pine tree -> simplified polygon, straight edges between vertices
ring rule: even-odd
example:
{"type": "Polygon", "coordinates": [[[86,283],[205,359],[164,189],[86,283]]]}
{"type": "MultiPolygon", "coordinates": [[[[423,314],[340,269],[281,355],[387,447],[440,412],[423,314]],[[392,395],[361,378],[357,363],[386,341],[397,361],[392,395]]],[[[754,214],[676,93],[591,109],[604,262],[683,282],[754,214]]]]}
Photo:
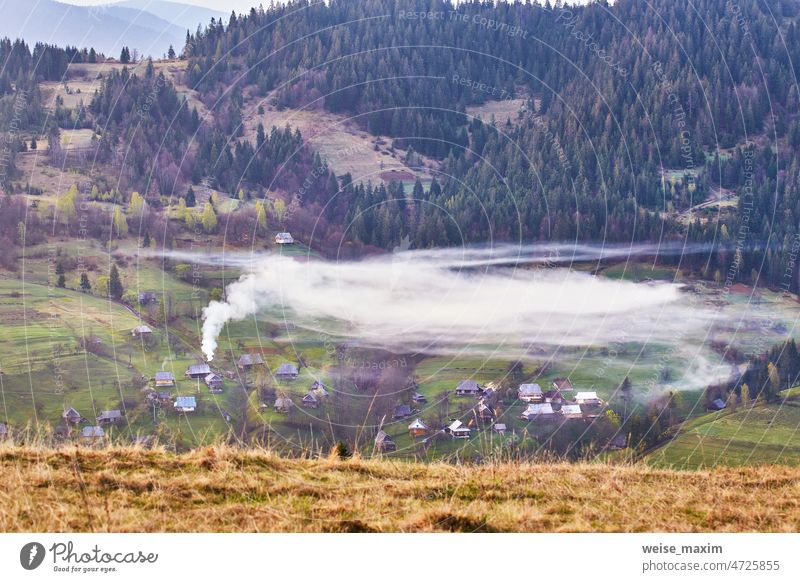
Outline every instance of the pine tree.
{"type": "Polygon", "coordinates": [[[185,197],[185,203],[187,207],[194,207],[196,204],[196,200],[195,195],[193,189],[190,184],[185,197]]]}
{"type": "Polygon", "coordinates": [[[169,60],[173,60],[176,58],[176,54],[174,49],[172,45],[170,45],[168,51],[167,56],[169,60]]]}
{"type": "Polygon", "coordinates": [[[91,291],[91,285],[88,276],[86,272],[82,272],[80,278],[80,287],[82,291],[87,292],[91,291]]]}
{"type": "Polygon", "coordinates": [[[145,233],[142,244],[144,248],[149,248],[151,244],[151,240],[149,235],[149,231],[145,231],[145,233]]]}
{"type": "Polygon", "coordinates": [[[111,297],[118,300],[122,297],[124,291],[119,272],[116,265],[112,265],[109,278],[108,287],[108,292],[111,297]]]}
{"type": "Polygon", "coordinates": [[[61,288],[65,288],[66,279],[65,278],[65,271],[62,263],[59,261],[56,266],[55,273],[58,277],[57,278],[57,287],[61,288]]]}

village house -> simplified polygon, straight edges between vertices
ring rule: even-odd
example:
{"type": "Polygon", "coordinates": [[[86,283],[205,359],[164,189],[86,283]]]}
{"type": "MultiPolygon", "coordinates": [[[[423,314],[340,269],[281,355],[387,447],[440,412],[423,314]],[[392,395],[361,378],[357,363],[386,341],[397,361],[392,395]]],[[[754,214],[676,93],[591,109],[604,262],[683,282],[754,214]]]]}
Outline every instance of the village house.
{"type": "Polygon", "coordinates": [[[285,380],[293,380],[297,378],[299,373],[296,364],[284,363],[279,365],[279,367],[275,374],[278,379],[285,380]]]}
{"type": "Polygon", "coordinates": [[[172,397],[170,391],[152,391],[147,393],[146,400],[153,404],[166,405],[172,403],[172,397]]]}
{"type": "Polygon", "coordinates": [[[399,405],[395,407],[393,417],[395,419],[402,419],[410,417],[412,414],[412,409],[410,405],[404,405],[399,405]]]}
{"type": "Polygon", "coordinates": [[[505,434],[507,430],[507,428],[506,424],[502,423],[495,423],[492,427],[492,432],[499,434],[505,434]]]}
{"type": "Polygon", "coordinates": [[[210,393],[222,393],[224,385],[224,378],[219,374],[213,372],[204,377],[204,382],[209,389],[210,393]]]}
{"type": "Polygon", "coordinates": [[[115,410],[102,411],[100,415],[97,418],[98,425],[104,426],[111,424],[115,424],[122,419],[122,414],[120,410],[114,409],[115,410]]]}
{"type": "Polygon", "coordinates": [[[495,412],[492,406],[485,401],[481,400],[476,409],[476,415],[479,420],[485,422],[492,422],[495,418],[495,412]]]}
{"type": "Polygon", "coordinates": [[[293,401],[289,397],[285,396],[279,396],[275,401],[274,405],[274,409],[279,413],[283,414],[287,414],[290,412],[294,405],[293,401]]]}
{"type": "Polygon", "coordinates": [[[292,236],[289,232],[282,232],[275,235],[275,243],[281,245],[290,245],[294,243],[294,240],[292,236]]]}
{"type": "Polygon", "coordinates": [[[132,329],[132,336],[137,337],[152,337],[152,329],[145,325],[140,325],[132,329]]]}
{"type": "Polygon", "coordinates": [[[319,404],[319,400],[312,391],[303,396],[302,401],[302,406],[308,408],[317,408],[319,404]]]}
{"type": "Polygon", "coordinates": [[[539,384],[535,383],[527,383],[525,384],[521,384],[518,389],[518,399],[527,402],[543,402],[544,398],[543,390],[539,384]]]}
{"type": "Polygon", "coordinates": [[[454,438],[465,439],[469,438],[471,433],[471,429],[465,425],[459,420],[455,420],[444,430],[447,432],[454,438]]]}
{"type": "Polygon", "coordinates": [[[155,373],[154,379],[156,388],[160,388],[175,387],[175,378],[172,372],[160,371],[155,373]]]}
{"type": "Polygon", "coordinates": [[[569,419],[583,419],[583,414],[580,405],[576,404],[565,404],[561,406],[560,411],[563,417],[569,419]]]}
{"type": "Polygon", "coordinates": [[[254,354],[243,354],[237,362],[237,366],[242,370],[250,370],[253,366],[258,365],[263,365],[264,361],[262,356],[259,352],[254,354]]]}
{"type": "Polygon", "coordinates": [[[491,386],[487,386],[483,391],[480,397],[484,402],[490,402],[494,400],[497,395],[496,389],[491,386]]]}
{"type": "Polygon", "coordinates": [[[62,418],[69,424],[79,424],[84,420],[82,416],[75,408],[69,407],[62,412],[62,418]]]}
{"type": "Polygon", "coordinates": [[[627,448],[627,438],[625,434],[621,433],[617,433],[609,442],[607,446],[608,450],[622,450],[627,448]]]}
{"type": "Polygon", "coordinates": [[[552,383],[553,389],[561,392],[574,390],[573,384],[571,382],[568,378],[560,377],[554,379],[552,383]]]}
{"type": "Polygon", "coordinates": [[[211,373],[211,369],[209,365],[205,363],[199,364],[190,365],[187,370],[185,374],[188,378],[195,379],[203,379],[211,373]]]}
{"type": "Polygon", "coordinates": [[[455,391],[456,395],[461,396],[470,396],[477,397],[481,395],[482,391],[476,380],[462,380],[458,385],[455,391]]]}
{"type": "Polygon", "coordinates": [[[174,407],[177,412],[182,412],[186,413],[195,411],[197,406],[196,398],[193,396],[178,396],[175,400],[174,407]]]}
{"type": "Polygon", "coordinates": [[[726,408],[726,403],[722,399],[718,398],[712,401],[706,408],[710,411],[718,411],[722,410],[726,408]]]}
{"type": "Polygon", "coordinates": [[[397,447],[396,443],[392,440],[390,436],[381,429],[377,434],[374,442],[376,451],[381,452],[391,452],[396,451],[397,447]]]}
{"type": "Polygon", "coordinates": [[[416,403],[423,404],[427,402],[427,398],[422,394],[418,392],[414,392],[412,396],[412,402],[416,403]]]}
{"type": "Polygon", "coordinates": [[[531,420],[538,419],[542,420],[554,418],[555,416],[555,412],[550,403],[529,403],[525,411],[522,413],[521,418],[525,420],[531,420]]]}
{"type": "Polygon", "coordinates": [[[157,294],[153,291],[145,291],[138,294],[138,302],[140,306],[145,306],[149,304],[157,302],[157,294]]]}
{"type": "Polygon", "coordinates": [[[568,400],[559,390],[551,390],[543,393],[544,402],[555,404],[561,404],[568,400]]]}
{"type": "Polygon", "coordinates": [[[87,426],[82,429],[81,434],[81,440],[88,442],[96,442],[104,438],[105,434],[104,429],[100,426],[87,426]]]}
{"type": "Polygon", "coordinates": [[[428,435],[429,427],[421,419],[417,418],[411,423],[408,427],[409,434],[413,437],[423,437],[428,435]]]}
{"type": "Polygon", "coordinates": [[[603,405],[603,401],[598,397],[596,392],[592,391],[587,391],[585,392],[580,392],[576,393],[575,398],[576,403],[580,405],[591,406],[599,406],[603,405]]]}
{"type": "Polygon", "coordinates": [[[310,391],[314,393],[319,399],[327,397],[329,393],[327,389],[321,381],[315,381],[312,385],[310,391]]]}

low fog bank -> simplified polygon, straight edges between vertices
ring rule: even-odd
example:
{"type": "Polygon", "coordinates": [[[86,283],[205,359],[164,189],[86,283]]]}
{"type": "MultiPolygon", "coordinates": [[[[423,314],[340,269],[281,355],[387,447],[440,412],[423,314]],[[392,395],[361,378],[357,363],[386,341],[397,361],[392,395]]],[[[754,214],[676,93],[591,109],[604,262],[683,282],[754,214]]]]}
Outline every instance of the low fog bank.
{"type": "MultiPolygon", "coordinates": [[[[332,337],[346,337],[356,342],[399,350],[467,349],[473,346],[507,346],[512,353],[524,346],[573,346],[606,345],[621,341],[673,345],[679,337],[698,336],[720,316],[717,311],[691,304],[677,283],[639,283],[611,280],[562,268],[535,269],[498,266],[540,262],[555,265],[567,261],[588,260],[623,252],[622,248],[569,246],[566,257],[564,245],[410,251],[353,262],[300,261],[274,254],[207,257],[208,262],[224,260],[250,271],[226,288],[226,302],[212,302],[204,309],[203,352],[209,360],[214,356],[218,336],[227,322],[270,312],[332,337]]],[[[625,248],[625,256],[654,254],[654,246],[625,248]]]]}

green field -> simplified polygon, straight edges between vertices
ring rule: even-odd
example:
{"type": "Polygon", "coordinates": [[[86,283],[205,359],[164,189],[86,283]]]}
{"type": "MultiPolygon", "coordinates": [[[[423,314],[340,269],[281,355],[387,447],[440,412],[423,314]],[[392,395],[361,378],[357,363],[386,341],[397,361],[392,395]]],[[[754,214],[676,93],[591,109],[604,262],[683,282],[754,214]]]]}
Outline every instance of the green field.
{"type": "Polygon", "coordinates": [[[649,455],[647,461],[655,466],[691,469],[720,465],[731,466],[777,463],[791,465],[800,465],[800,406],[795,402],[787,401],[779,404],[759,405],[747,408],[739,408],[736,412],[724,411],[707,414],[685,425],[675,438],[649,455]]]}

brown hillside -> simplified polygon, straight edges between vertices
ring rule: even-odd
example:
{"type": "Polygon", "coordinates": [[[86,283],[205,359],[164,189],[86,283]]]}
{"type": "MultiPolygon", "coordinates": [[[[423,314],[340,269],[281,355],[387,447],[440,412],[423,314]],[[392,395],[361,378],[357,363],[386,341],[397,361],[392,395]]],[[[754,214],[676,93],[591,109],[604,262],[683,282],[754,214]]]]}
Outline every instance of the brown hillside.
{"type": "Polygon", "coordinates": [[[679,472],[645,467],[586,464],[449,466],[362,460],[288,460],[267,452],[212,447],[181,455],[126,447],[106,450],[24,448],[4,446],[0,450],[0,531],[797,531],[800,527],[800,468],[758,467],[692,472],[679,472]]]}

